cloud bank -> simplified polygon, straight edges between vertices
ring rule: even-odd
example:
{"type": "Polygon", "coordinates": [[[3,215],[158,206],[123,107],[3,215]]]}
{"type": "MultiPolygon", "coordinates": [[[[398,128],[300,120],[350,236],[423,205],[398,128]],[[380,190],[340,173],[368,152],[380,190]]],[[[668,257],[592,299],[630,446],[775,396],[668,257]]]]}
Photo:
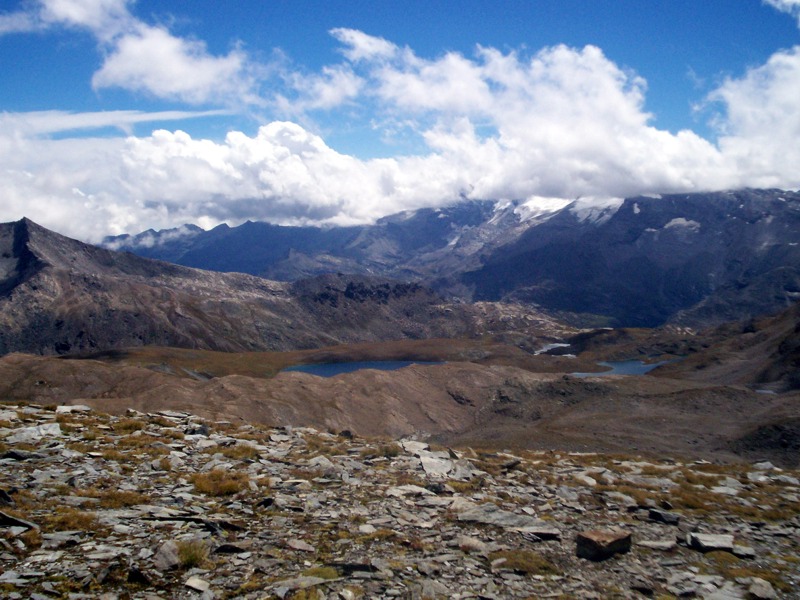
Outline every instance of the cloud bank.
{"type": "MultiPolygon", "coordinates": [[[[764,64],[749,69],[742,77],[725,79],[706,99],[718,137],[709,141],[688,130],[675,133],[656,128],[646,108],[647,81],[609,60],[600,48],[555,46],[528,53],[478,46],[470,56],[453,51],[431,59],[363,31],[341,28],[329,32],[339,46],[341,61],[310,73],[285,65],[259,65],[238,46],[219,56],[210,54],[202,41],[177,37],[164,26],[147,24],[133,17],[126,0],[42,0],[27,12],[0,16],[0,34],[58,27],[79,28],[94,34],[103,59],[90,84],[97,89],[114,87],[186,104],[192,110],[147,114],[133,111],[75,114],[57,111],[0,115],[0,170],[4,178],[2,221],[27,216],[67,234],[93,241],[106,235],[194,223],[204,227],[253,219],[282,223],[345,224],[367,222],[399,210],[452,203],[460,197],[505,199],[610,197],[743,187],[800,188],[800,47],[778,51],[764,64]],[[210,108],[232,111],[258,110],[280,117],[259,127],[253,136],[233,130],[222,140],[197,139],[182,131],[155,130],[147,137],[88,138],[85,133],[93,128],[207,115],[210,108]],[[414,154],[370,159],[340,153],[325,142],[323,116],[355,114],[372,123],[378,137],[401,132],[418,140],[414,154]],[[80,130],[80,137],[62,133],[80,130]]],[[[788,0],[769,0],[777,8],[797,16],[799,3],[788,0]]]]}

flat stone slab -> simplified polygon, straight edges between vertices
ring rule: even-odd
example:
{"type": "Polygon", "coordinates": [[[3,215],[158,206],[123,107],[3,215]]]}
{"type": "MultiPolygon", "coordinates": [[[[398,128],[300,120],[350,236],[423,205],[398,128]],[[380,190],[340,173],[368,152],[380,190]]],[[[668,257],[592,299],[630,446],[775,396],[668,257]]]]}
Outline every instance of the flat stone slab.
{"type": "Polygon", "coordinates": [[[38,525],[29,521],[19,518],[1,511],[0,512],[0,527],[20,527],[26,530],[32,529],[37,530],[39,529],[38,525]]]}
{"type": "Polygon", "coordinates": [[[45,424],[17,429],[14,434],[7,437],[5,441],[9,443],[30,443],[38,441],[44,438],[55,437],[60,437],[62,433],[59,423],[48,423],[45,424]]]}
{"type": "Polygon", "coordinates": [[[6,421],[10,422],[19,420],[19,416],[18,416],[16,411],[12,410],[2,409],[0,412],[0,421],[6,421]]]}
{"type": "Polygon", "coordinates": [[[690,533],[687,540],[689,547],[703,552],[718,551],[718,550],[732,552],[734,545],[734,536],[730,534],[714,534],[690,533]]]}
{"type": "Polygon", "coordinates": [[[386,490],[385,495],[391,497],[416,496],[435,496],[435,494],[429,490],[420,486],[409,484],[400,486],[392,487],[386,490]]]}
{"type": "Polygon", "coordinates": [[[680,520],[680,515],[670,512],[654,508],[649,510],[648,518],[652,521],[672,525],[678,525],[680,520]]]}
{"type": "Polygon", "coordinates": [[[186,581],[184,585],[189,588],[202,593],[207,591],[211,588],[210,583],[196,576],[192,576],[186,581]]]}
{"type": "Polygon", "coordinates": [[[647,540],[637,541],[636,544],[641,547],[648,548],[653,550],[668,551],[674,550],[677,546],[677,542],[673,539],[674,540],[647,540]]]}
{"type": "Polygon", "coordinates": [[[426,443],[413,440],[405,440],[401,442],[401,444],[404,450],[412,454],[419,455],[419,453],[427,451],[429,449],[429,445],[426,443]]]}
{"type": "Polygon", "coordinates": [[[84,413],[91,412],[92,408],[87,405],[76,404],[78,405],[61,405],[56,407],[56,414],[84,413]]]}
{"type": "Polygon", "coordinates": [[[423,469],[428,476],[439,477],[444,477],[453,469],[453,463],[451,460],[425,455],[421,455],[420,459],[423,469]]]}
{"type": "Polygon", "coordinates": [[[494,504],[480,504],[457,515],[458,521],[475,522],[492,525],[538,535],[542,533],[541,537],[560,536],[560,532],[548,523],[530,515],[521,515],[502,510],[494,504]]]}
{"type": "Polygon", "coordinates": [[[576,540],[576,553],[579,558],[584,558],[589,560],[598,561],[605,560],[616,554],[625,553],[631,549],[632,537],[630,532],[609,530],[590,530],[578,534],[576,540]]]}
{"type": "Polygon", "coordinates": [[[287,546],[292,549],[297,551],[308,552],[315,552],[315,548],[311,545],[304,541],[299,539],[291,539],[287,542],[287,546]]]}
{"type": "Polygon", "coordinates": [[[778,595],[771,584],[765,580],[757,577],[753,577],[751,584],[748,590],[748,597],[750,598],[762,600],[768,600],[777,599],[778,595]]]}

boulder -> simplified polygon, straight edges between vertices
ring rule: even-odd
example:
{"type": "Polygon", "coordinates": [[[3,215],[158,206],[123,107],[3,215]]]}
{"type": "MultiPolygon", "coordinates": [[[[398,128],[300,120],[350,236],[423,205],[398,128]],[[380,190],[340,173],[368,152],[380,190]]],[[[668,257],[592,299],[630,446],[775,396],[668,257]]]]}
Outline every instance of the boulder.
{"type": "Polygon", "coordinates": [[[596,561],[601,561],[607,559],[616,554],[625,553],[629,551],[631,547],[632,539],[631,533],[619,530],[589,530],[578,534],[576,540],[576,553],[578,557],[596,561]]]}

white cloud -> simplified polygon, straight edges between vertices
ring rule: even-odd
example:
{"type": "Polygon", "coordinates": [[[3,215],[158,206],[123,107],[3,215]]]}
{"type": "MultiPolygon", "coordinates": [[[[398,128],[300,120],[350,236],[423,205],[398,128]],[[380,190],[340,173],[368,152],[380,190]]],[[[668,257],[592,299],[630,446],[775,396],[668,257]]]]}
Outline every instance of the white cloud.
{"type": "Polygon", "coordinates": [[[364,80],[353,72],[347,65],[333,67],[325,66],[319,74],[288,73],[287,77],[294,97],[288,98],[282,94],[277,94],[274,103],[280,111],[287,115],[302,115],[308,111],[332,109],[346,103],[360,94],[364,84],[364,80]]]}
{"type": "Polygon", "coordinates": [[[650,115],[644,110],[645,82],[634,73],[624,71],[606,58],[600,49],[592,46],[579,49],[558,46],[544,49],[528,59],[491,48],[479,48],[472,59],[452,52],[432,61],[419,58],[408,50],[387,62],[382,55],[372,62],[364,58],[368,91],[372,89],[382,109],[431,121],[423,134],[427,146],[456,167],[451,187],[469,189],[475,197],[526,197],[533,195],[568,197],[599,193],[613,196],[650,191],[698,189],[716,184],[721,177],[721,157],[713,145],[687,130],[674,135],[649,126],[650,115]]]}
{"type": "MultiPolygon", "coordinates": [[[[127,111],[75,115],[58,111],[0,116],[0,170],[4,183],[3,221],[28,216],[64,233],[95,241],[104,235],[195,223],[205,227],[249,219],[288,223],[363,223],[396,211],[455,202],[462,194],[474,198],[532,199],[526,211],[541,211],[573,200],[749,186],[797,187],[800,183],[800,109],[800,48],[778,52],[765,64],[724,82],[708,99],[719,106],[717,145],[687,130],[674,134],[655,127],[645,105],[646,81],[608,59],[599,48],[554,46],[529,55],[478,46],[472,56],[451,52],[431,59],[356,30],[341,29],[331,32],[344,46],[344,61],[312,73],[283,72],[285,85],[277,96],[279,108],[303,121],[307,113],[355,108],[351,113],[406,128],[421,141],[417,155],[365,160],[336,151],[308,127],[280,120],[263,125],[254,136],[233,130],[221,141],[197,139],[181,131],[157,130],[149,136],[120,139],[43,139],[44,134],[109,126],[124,127],[155,118],[190,118],[199,112],[145,114],[127,111]]],[[[112,28],[125,24],[106,46],[107,56],[93,83],[98,87],[114,85],[193,103],[227,102],[242,89],[254,94],[248,57],[236,49],[221,57],[211,56],[201,42],[174,37],[169,31],[127,18],[125,2],[78,2],[86,11],[58,13],[76,26],[112,28]]],[[[597,201],[584,201],[579,208],[598,210],[597,201]]]]}
{"type": "Polygon", "coordinates": [[[785,12],[793,16],[798,19],[798,25],[800,25],[800,0],[763,0],[765,4],[769,5],[783,12],[785,12]]]}
{"type": "Polygon", "coordinates": [[[135,21],[128,10],[129,0],[40,0],[41,8],[40,16],[44,23],[59,23],[71,26],[87,28],[94,32],[101,40],[108,41],[121,32],[132,25],[135,21]]]}
{"type": "Polygon", "coordinates": [[[227,114],[226,111],[173,111],[147,112],[127,110],[78,113],[55,110],[23,113],[0,113],[0,134],[5,136],[14,135],[37,136],[74,131],[100,129],[110,127],[129,133],[133,124],[200,118],[227,114]]]}
{"type": "Polygon", "coordinates": [[[242,51],[234,49],[225,56],[219,57],[209,55],[203,42],[175,37],[163,28],[138,24],[134,31],[125,34],[116,39],[100,70],[93,75],[92,84],[94,88],[118,87],[134,91],[146,92],[160,98],[179,100],[193,104],[228,101],[238,98],[246,104],[254,102],[253,83],[247,74],[247,57],[242,51]]]}
{"type": "Polygon", "coordinates": [[[756,187],[800,187],[800,146],[797,141],[800,135],[800,45],[791,49],[777,52],[763,65],[748,70],[742,78],[727,80],[710,96],[710,100],[722,103],[725,109],[716,122],[721,134],[719,145],[726,158],[733,163],[741,184],[756,187]]]}
{"type": "Polygon", "coordinates": [[[101,41],[108,41],[135,22],[127,7],[130,0],[29,0],[21,10],[0,15],[0,34],[39,31],[58,26],[85,28],[90,29],[101,41]]]}
{"type": "Polygon", "coordinates": [[[164,27],[149,25],[136,18],[129,10],[132,0],[39,0],[29,4],[27,9],[0,16],[0,33],[41,30],[58,26],[86,29],[96,38],[104,58],[102,66],[92,77],[92,86],[96,89],[115,87],[148,94],[158,98],[181,101],[191,104],[212,104],[238,107],[264,104],[264,100],[259,97],[255,73],[261,70],[242,49],[236,47],[223,56],[211,55],[203,41],[177,37],[164,27]]]}
{"type": "Polygon", "coordinates": [[[385,39],[369,35],[357,30],[344,28],[337,28],[330,31],[331,35],[347,47],[342,51],[349,61],[353,61],[383,59],[388,59],[394,56],[398,51],[398,47],[385,39]]]}
{"type": "Polygon", "coordinates": [[[15,33],[31,32],[42,28],[42,24],[36,15],[26,11],[19,11],[12,13],[0,14],[0,35],[15,33]]]}

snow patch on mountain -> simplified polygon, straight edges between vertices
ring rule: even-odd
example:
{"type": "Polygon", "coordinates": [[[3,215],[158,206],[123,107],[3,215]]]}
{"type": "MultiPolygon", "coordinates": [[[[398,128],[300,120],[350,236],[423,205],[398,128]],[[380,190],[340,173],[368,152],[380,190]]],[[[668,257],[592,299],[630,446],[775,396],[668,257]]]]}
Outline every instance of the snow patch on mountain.
{"type": "Polygon", "coordinates": [[[526,223],[545,220],[570,204],[572,201],[561,198],[534,196],[531,196],[515,207],[514,213],[519,217],[520,222],[526,223]]]}
{"type": "Polygon", "coordinates": [[[608,197],[582,197],[574,201],[570,208],[570,212],[581,222],[585,222],[597,225],[603,224],[611,218],[618,210],[624,202],[624,198],[608,197]]]}
{"type": "Polygon", "coordinates": [[[699,222],[692,220],[688,220],[682,217],[678,218],[675,218],[668,222],[664,227],[664,229],[681,228],[685,228],[695,232],[700,230],[701,226],[699,222]]]}

